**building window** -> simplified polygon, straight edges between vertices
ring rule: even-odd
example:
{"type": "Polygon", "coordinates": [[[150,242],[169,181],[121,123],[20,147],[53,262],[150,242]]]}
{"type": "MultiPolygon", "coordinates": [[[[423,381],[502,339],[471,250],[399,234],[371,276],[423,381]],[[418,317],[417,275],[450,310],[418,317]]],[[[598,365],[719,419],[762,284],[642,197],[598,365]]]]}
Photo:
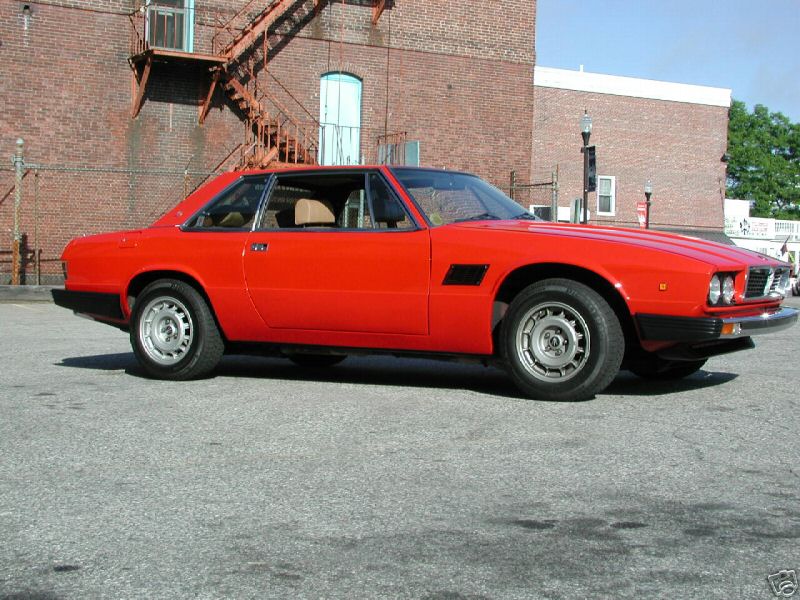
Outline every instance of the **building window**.
{"type": "Polygon", "coordinates": [[[405,166],[420,166],[419,149],[420,145],[420,141],[404,141],[400,140],[395,142],[389,141],[385,143],[379,143],[378,148],[378,164],[405,166]]]}
{"type": "Polygon", "coordinates": [[[147,39],[151,47],[155,47],[189,52],[193,51],[194,0],[162,0],[152,1],[148,0],[146,16],[147,39]]]}
{"type": "Polygon", "coordinates": [[[615,215],[615,176],[598,176],[597,181],[597,213],[600,215],[615,215]]]}
{"type": "Polygon", "coordinates": [[[322,165],[352,165],[361,163],[360,140],[362,85],[361,79],[349,74],[336,72],[323,75],[321,79],[320,96],[320,137],[318,163],[322,165]]]}

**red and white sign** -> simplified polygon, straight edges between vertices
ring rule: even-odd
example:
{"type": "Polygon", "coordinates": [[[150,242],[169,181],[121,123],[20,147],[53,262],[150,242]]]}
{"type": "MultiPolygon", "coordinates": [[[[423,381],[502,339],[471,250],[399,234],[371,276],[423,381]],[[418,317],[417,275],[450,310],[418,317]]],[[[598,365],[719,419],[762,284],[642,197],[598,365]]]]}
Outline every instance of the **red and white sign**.
{"type": "Polygon", "coordinates": [[[638,201],[636,206],[637,212],[638,221],[641,228],[645,228],[646,224],[646,219],[647,207],[646,202],[642,201],[638,201]]]}

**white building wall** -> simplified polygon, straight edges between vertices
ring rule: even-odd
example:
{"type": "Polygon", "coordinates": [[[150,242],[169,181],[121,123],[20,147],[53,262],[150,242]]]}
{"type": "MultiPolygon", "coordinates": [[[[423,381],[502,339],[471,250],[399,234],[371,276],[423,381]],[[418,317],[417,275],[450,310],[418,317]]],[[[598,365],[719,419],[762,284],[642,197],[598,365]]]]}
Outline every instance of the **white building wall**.
{"type": "Polygon", "coordinates": [[[779,220],[749,216],[750,206],[750,201],[732,199],[725,199],[724,211],[725,215],[725,233],[733,241],[735,245],[792,263],[796,272],[800,271],[800,221],[779,220]]]}

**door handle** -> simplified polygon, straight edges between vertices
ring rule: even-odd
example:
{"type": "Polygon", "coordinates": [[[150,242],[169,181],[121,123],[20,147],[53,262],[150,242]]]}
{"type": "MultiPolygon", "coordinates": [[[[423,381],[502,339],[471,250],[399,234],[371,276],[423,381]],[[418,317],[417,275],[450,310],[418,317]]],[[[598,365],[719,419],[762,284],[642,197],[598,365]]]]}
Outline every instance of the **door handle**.
{"type": "Polygon", "coordinates": [[[268,244],[266,243],[252,243],[251,246],[251,251],[256,252],[266,252],[268,249],[268,244]]]}

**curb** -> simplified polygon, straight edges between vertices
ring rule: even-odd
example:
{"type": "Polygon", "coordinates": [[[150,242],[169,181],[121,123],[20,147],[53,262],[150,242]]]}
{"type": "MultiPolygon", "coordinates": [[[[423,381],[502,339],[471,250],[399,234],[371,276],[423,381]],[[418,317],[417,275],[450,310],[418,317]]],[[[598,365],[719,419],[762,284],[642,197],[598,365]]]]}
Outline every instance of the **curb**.
{"type": "Polygon", "coordinates": [[[0,302],[53,302],[51,290],[62,286],[26,285],[13,286],[11,285],[0,285],[0,302]]]}

